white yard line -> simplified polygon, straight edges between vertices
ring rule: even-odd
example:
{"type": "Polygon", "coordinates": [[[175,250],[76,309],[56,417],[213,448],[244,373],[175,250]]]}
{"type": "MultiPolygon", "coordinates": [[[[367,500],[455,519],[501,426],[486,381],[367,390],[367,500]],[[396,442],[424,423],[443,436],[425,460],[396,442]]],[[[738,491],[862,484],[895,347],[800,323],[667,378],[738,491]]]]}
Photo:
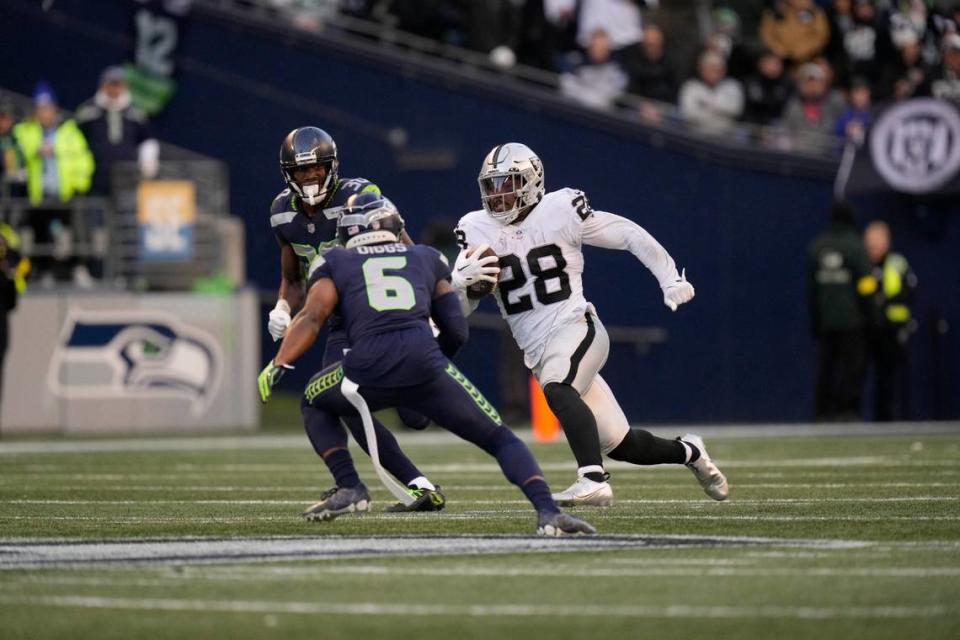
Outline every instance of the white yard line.
{"type": "MultiPolygon", "coordinates": [[[[191,505],[301,505],[311,500],[308,496],[300,500],[282,499],[241,499],[225,500],[203,499],[190,500],[180,499],[117,500],[57,499],[22,499],[0,500],[0,504],[19,505],[191,505]]],[[[775,505],[837,503],[867,503],[936,502],[960,502],[960,496],[926,496],[827,498],[781,498],[732,500],[724,503],[724,509],[736,506],[775,505]]],[[[616,504],[655,505],[680,505],[699,506],[716,504],[703,498],[689,499],[617,499],[616,504]]],[[[526,500],[514,499],[502,500],[448,500],[449,505],[502,505],[528,504],[526,500]]]]}
{"type": "MultiPolygon", "coordinates": [[[[312,486],[268,486],[206,485],[181,485],[175,484],[153,485],[98,485],[95,491],[135,491],[173,493],[181,492],[274,493],[280,494],[297,493],[315,494],[327,486],[319,484],[312,486]]],[[[833,489],[866,488],[876,489],[876,481],[865,481],[861,483],[733,483],[736,488],[778,488],[782,489],[799,488],[833,489]]],[[[451,496],[461,492],[488,492],[511,488],[506,485],[492,483],[480,485],[465,485],[443,484],[444,492],[451,496]]],[[[960,484],[953,482],[884,482],[882,488],[938,488],[947,487],[960,490],[960,484]]],[[[681,483],[647,483],[641,488],[644,492],[665,489],[690,489],[692,481],[681,483]]],[[[94,489],[91,487],[76,487],[72,490],[80,492],[94,489]]]]}
{"type": "Polygon", "coordinates": [[[809,607],[769,606],[754,607],[704,606],[611,606],[579,604],[575,607],[533,604],[447,605],[442,604],[359,602],[335,603],[250,600],[207,600],[119,598],[78,595],[56,596],[1,596],[0,605],[29,606],[160,611],[217,612],[267,614],[322,614],[338,616],[371,616],[485,618],[493,616],[518,617],[688,618],[750,618],[815,620],[832,619],[920,619],[955,616],[959,610],[942,606],[809,607]]]}
{"type": "MultiPolygon", "coordinates": [[[[686,520],[709,521],[790,522],[885,522],[898,521],[953,522],[960,521],[960,515],[866,516],[819,516],[707,514],[686,515],[671,513],[661,513],[657,514],[597,512],[595,516],[584,516],[599,522],[606,520],[661,520],[665,521],[686,520]]],[[[39,519],[53,521],[91,521],[118,524],[221,523],[276,522],[291,522],[295,516],[288,513],[269,516],[257,515],[241,515],[231,516],[215,514],[172,516],[125,516],[103,515],[93,516],[71,515],[16,515],[0,514],[0,520],[25,521],[35,522],[39,519]]],[[[407,513],[381,514],[374,513],[357,516],[369,520],[397,521],[402,520],[424,520],[430,518],[438,520],[473,520],[484,517],[493,519],[511,515],[534,517],[531,509],[497,509],[493,510],[471,510],[438,514],[411,514],[407,513]]],[[[303,501],[295,503],[303,506],[303,501]]]]}
{"type": "Polygon", "coordinates": [[[581,578],[635,579],[648,577],[681,578],[704,576],[731,578],[822,578],[826,577],[912,579],[951,578],[960,577],[960,567],[908,567],[860,569],[854,568],[808,568],[716,567],[705,561],[699,566],[671,567],[655,562],[632,568],[609,568],[567,565],[518,567],[512,566],[399,567],[363,564],[326,566],[319,564],[310,568],[301,568],[201,569],[192,568],[177,575],[129,578],[113,575],[106,577],[71,576],[67,575],[17,576],[0,583],[0,590],[20,591],[27,585],[130,587],[179,587],[190,581],[224,581],[275,582],[327,580],[331,576],[427,577],[436,578],[508,578],[512,577],[569,578],[572,573],[581,578]]]}
{"type": "MultiPolygon", "coordinates": [[[[121,438],[117,439],[0,442],[0,454],[112,452],[134,451],[260,450],[277,449],[303,449],[309,445],[304,435],[253,435],[121,438]]],[[[960,421],[944,422],[818,424],[694,425],[637,425],[664,437],[673,437],[691,431],[701,434],[708,439],[854,436],[925,435],[947,434],[960,436],[960,421]]],[[[424,433],[398,432],[397,436],[403,446],[440,446],[463,441],[450,434],[437,429],[424,433]]],[[[528,443],[533,441],[528,429],[517,429],[515,433],[528,443]]]]}

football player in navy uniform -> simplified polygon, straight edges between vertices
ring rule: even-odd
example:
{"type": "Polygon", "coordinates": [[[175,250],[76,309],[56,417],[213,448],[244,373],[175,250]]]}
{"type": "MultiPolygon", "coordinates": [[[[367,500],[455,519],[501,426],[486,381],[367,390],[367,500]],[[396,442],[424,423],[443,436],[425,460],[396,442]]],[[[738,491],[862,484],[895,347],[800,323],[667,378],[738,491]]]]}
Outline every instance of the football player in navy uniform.
{"type": "MultiPolygon", "coordinates": [[[[467,340],[468,326],[450,281],[450,271],[443,256],[431,247],[402,244],[403,219],[387,198],[370,193],[359,196],[343,213],[337,229],[343,246],[314,258],[309,270],[309,288],[304,306],[292,322],[276,357],[263,369],[258,381],[263,402],[285,370],[314,343],[324,323],[334,312],[340,316],[351,346],[342,361],[325,368],[312,379],[302,403],[307,429],[336,424],[339,416],[358,415],[342,390],[347,381],[355,383],[371,410],[402,405],[419,412],[495,457],[508,480],[519,487],[537,510],[539,535],[595,533],[594,527],[559,510],[539,467],[526,445],[502,422],[497,412],[449,359],[467,340]],[[435,339],[428,321],[432,318],[440,332],[435,339]]],[[[331,498],[308,509],[308,513],[325,510],[324,518],[369,509],[370,495],[349,460],[344,458],[334,467],[338,489],[331,498]]]]}
{"type": "MultiPolygon", "coordinates": [[[[337,221],[346,203],[360,194],[380,194],[378,186],[363,178],[341,179],[338,174],[339,161],[336,143],[328,133],[316,127],[301,127],[290,132],[283,141],[280,151],[281,173],[288,187],[275,197],[271,207],[270,223],[281,250],[281,282],[276,307],[269,313],[268,330],[275,341],[281,339],[291,320],[291,313],[299,308],[304,298],[307,269],[312,260],[338,245],[337,221]]],[[[408,507],[398,503],[395,510],[434,511],[442,509],[445,501],[443,495],[403,453],[392,434],[379,421],[375,421],[380,457],[385,468],[408,488],[416,500],[408,507]]],[[[315,429],[308,431],[313,447],[330,467],[332,452],[347,451],[347,435],[340,423],[333,423],[325,430],[315,429]]],[[[323,362],[327,365],[340,361],[347,346],[346,335],[334,317],[331,321],[323,362]]],[[[360,421],[350,418],[345,421],[358,443],[367,451],[366,441],[360,421]]],[[[429,421],[411,412],[400,414],[405,424],[414,428],[425,428],[429,421]]],[[[404,232],[402,241],[413,244],[408,235],[404,232]]],[[[336,487],[327,493],[333,495],[336,487]]]]}

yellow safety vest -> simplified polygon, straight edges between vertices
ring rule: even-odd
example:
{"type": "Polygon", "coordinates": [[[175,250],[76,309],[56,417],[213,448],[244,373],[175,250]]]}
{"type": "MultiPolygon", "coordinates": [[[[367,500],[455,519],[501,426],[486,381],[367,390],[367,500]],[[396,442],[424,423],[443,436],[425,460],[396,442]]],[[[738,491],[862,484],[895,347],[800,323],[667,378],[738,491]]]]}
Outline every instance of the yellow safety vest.
{"type": "MultiPolygon", "coordinates": [[[[90,189],[95,163],[85,138],[77,125],[71,118],[61,123],[57,128],[54,143],[54,156],[57,166],[59,185],[59,199],[65,202],[70,200],[75,194],[84,193],[90,189]]],[[[23,153],[27,177],[27,188],[29,200],[33,204],[39,204],[43,198],[43,158],[39,155],[43,142],[43,129],[37,121],[26,121],[16,125],[12,131],[23,153]]]]}
{"type": "MultiPolygon", "coordinates": [[[[26,288],[26,277],[30,270],[31,266],[29,259],[21,256],[14,268],[14,283],[18,293],[23,293],[26,288]]],[[[0,222],[0,237],[2,237],[6,250],[10,250],[19,252],[20,248],[20,240],[19,236],[16,232],[9,224],[0,222]]],[[[0,258],[5,257],[1,253],[0,258]]]]}
{"type": "MultiPolygon", "coordinates": [[[[886,258],[882,266],[882,287],[885,298],[892,299],[901,293],[903,289],[903,280],[909,267],[905,258],[899,254],[891,253],[886,258]]],[[[893,323],[907,323],[910,319],[910,310],[905,304],[894,303],[886,305],[885,311],[886,319],[893,323]]]]}

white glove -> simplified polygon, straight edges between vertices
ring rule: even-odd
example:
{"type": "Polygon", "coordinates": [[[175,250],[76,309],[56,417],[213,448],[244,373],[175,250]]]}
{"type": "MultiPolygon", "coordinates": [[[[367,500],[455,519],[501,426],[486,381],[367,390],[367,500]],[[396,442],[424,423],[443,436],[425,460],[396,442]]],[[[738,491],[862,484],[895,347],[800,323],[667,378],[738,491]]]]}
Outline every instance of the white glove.
{"type": "Polygon", "coordinates": [[[270,311],[267,328],[274,341],[280,340],[284,335],[287,328],[291,322],[290,307],[286,300],[279,299],[274,309],[270,311]]]}
{"type": "Polygon", "coordinates": [[[500,259],[495,255],[480,257],[489,249],[489,245],[483,244],[472,250],[466,249],[460,251],[451,274],[453,287],[464,290],[471,285],[482,281],[486,281],[495,284],[500,271],[498,264],[500,259]]]}
{"type": "Polygon", "coordinates": [[[687,302],[694,298],[695,294],[694,287],[685,278],[685,268],[679,278],[675,281],[662,287],[664,296],[664,304],[672,310],[670,311],[676,311],[678,306],[687,302]]]}

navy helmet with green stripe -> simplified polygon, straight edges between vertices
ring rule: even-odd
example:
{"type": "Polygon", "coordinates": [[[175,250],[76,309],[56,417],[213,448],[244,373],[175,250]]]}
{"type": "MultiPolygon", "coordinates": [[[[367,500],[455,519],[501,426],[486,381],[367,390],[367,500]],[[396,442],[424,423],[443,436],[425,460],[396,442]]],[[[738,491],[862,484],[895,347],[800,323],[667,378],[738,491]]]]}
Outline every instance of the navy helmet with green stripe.
{"type": "Polygon", "coordinates": [[[328,133],[318,127],[308,126],[295,129],[288,134],[281,145],[280,154],[281,173],[288,186],[309,205],[321,204],[337,185],[339,163],[336,143],[328,133]]]}
{"type": "Polygon", "coordinates": [[[339,219],[337,233],[341,245],[348,249],[363,245],[399,242],[404,228],[404,221],[399,212],[391,201],[378,192],[369,191],[350,196],[339,219]]]}

